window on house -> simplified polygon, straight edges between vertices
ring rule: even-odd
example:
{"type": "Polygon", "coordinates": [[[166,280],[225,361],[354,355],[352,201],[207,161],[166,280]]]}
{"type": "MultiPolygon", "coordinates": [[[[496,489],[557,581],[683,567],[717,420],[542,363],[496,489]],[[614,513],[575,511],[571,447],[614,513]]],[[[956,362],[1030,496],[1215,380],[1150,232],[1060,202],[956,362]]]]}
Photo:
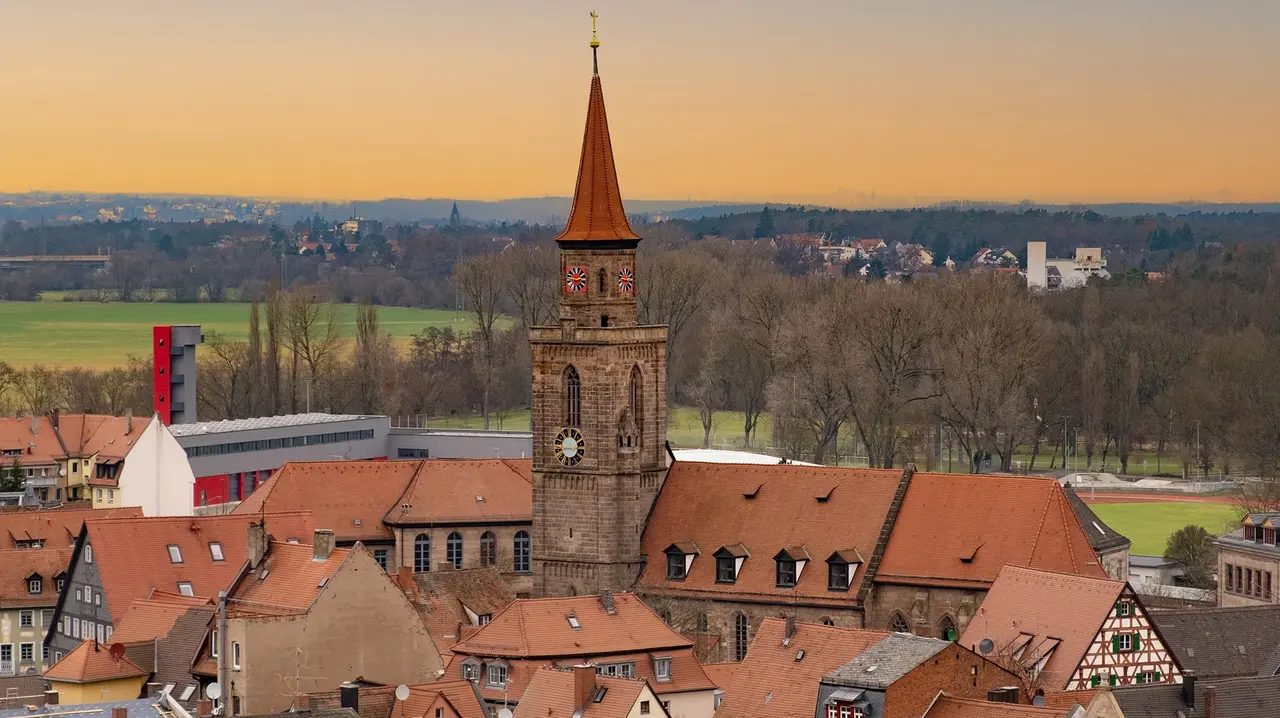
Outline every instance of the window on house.
{"type": "Polygon", "coordinates": [[[446,553],[447,561],[452,565],[454,569],[461,569],[463,561],[463,540],[461,534],[457,532],[452,532],[447,536],[446,547],[446,553]]]}
{"type": "Polygon", "coordinates": [[[47,627],[51,625],[54,611],[51,609],[44,609],[41,613],[41,627],[47,627]]]}
{"type": "Polygon", "coordinates": [[[717,583],[726,583],[731,584],[736,582],[736,559],[732,557],[716,557],[716,579],[717,583]]]}
{"type": "Polygon", "coordinates": [[[1130,616],[1130,604],[1127,602],[1120,602],[1117,606],[1117,615],[1123,617],[1130,616]]]}
{"type": "Polygon", "coordinates": [[[19,624],[20,628],[27,628],[34,627],[34,611],[30,610],[20,611],[20,622],[19,624]]]}
{"type": "Polygon", "coordinates": [[[71,636],[71,621],[70,617],[64,615],[62,618],[62,622],[61,631],[63,635],[71,636]]]}
{"type": "Polygon", "coordinates": [[[906,618],[899,612],[894,612],[891,617],[890,622],[891,631],[898,633],[911,633],[910,626],[906,618]]]}
{"type": "Polygon", "coordinates": [[[500,687],[505,686],[507,679],[507,666],[499,664],[490,664],[487,668],[487,683],[489,686],[500,687]]]}
{"type": "Polygon", "coordinates": [[[1133,647],[1132,636],[1129,634],[1120,634],[1118,637],[1117,646],[1119,651],[1130,651],[1133,647]]]}
{"type": "Polygon", "coordinates": [[[671,662],[671,658],[667,657],[665,658],[656,658],[654,666],[656,680],[661,681],[666,681],[670,680],[671,662]]]}
{"type": "Polygon", "coordinates": [[[650,701],[640,701],[640,715],[650,715],[650,701]]]}
{"type": "Polygon", "coordinates": [[[216,628],[211,631],[210,644],[210,653],[211,657],[216,658],[218,657],[219,647],[218,632],[216,628]]]}
{"type": "Polygon", "coordinates": [[[50,650],[47,644],[42,645],[42,654],[41,659],[43,664],[48,665],[50,662],[50,650]]]}
{"type": "Polygon", "coordinates": [[[218,542],[211,542],[209,545],[212,560],[217,561],[224,561],[224,556],[221,544],[218,542]]]}
{"type": "Polygon", "coordinates": [[[581,380],[576,368],[571,365],[565,371],[566,410],[565,415],[566,426],[577,427],[581,425],[581,380]]]}
{"type": "Polygon", "coordinates": [[[1264,593],[1263,598],[1270,600],[1272,597],[1272,572],[1269,571],[1264,573],[1264,593]]]}
{"type": "Polygon", "coordinates": [[[179,546],[170,544],[167,548],[168,553],[171,563],[176,564],[183,563],[180,547],[179,546]]]}
{"type": "Polygon", "coordinates": [[[437,707],[435,710],[435,718],[443,718],[444,714],[444,709],[441,707],[437,707]]]}
{"type": "Polygon", "coordinates": [[[491,566],[496,565],[496,535],[490,531],[486,531],[481,534],[480,541],[480,562],[481,566],[491,566]]]}
{"type": "Polygon", "coordinates": [[[86,563],[92,564],[94,560],[93,550],[91,545],[86,543],[84,549],[84,559],[86,563]]]}
{"type": "Polygon", "coordinates": [[[64,588],[65,582],[65,578],[57,578],[56,581],[56,589],[60,594],[64,588]]]}
{"type": "Polygon", "coordinates": [[[93,589],[89,586],[85,586],[83,592],[83,600],[85,604],[92,604],[93,589]]]}
{"type": "Polygon", "coordinates": [[[38,578],[33,578],[28,581],[28,590],[29,594],[38,594],[42,592],[42,580],[38,578]]]}
{"type": "Polygon", "coordinates": [[[530,535],[523,530],[516,533],[514,539],[514,571],[521,573],[527,573],[531,571],[530,535]]]}
{"type": "Polygon", "coordinates": [[[237,642],[232,642],[231,648],[232,650],[232,668],[238,671],[241,667],[241,653],[240,644],[237,642]]]}
{"type": "Polygon", "coordinates": [[[96,636],[99,643],[103,643],[106,641],[105,630],[105,626],[102,624],[96,624],[95,628],[96,632],[96,636]]]}
{"type": "Polygon", "coordinates": [[[382,570],[386,571],[388,564],[388,549],[375,549],[373,552],[373,556],[375,561],[382,570]]]}
{"type": "Polygon", "coordinates": [[[1228,563],[1229,564],[1225,564],[1226,584],[1226,590],[1233,593],[1235,585],[1233,565],[1228,563]]]}
{"type": "Polygon", "coordinates": [[[30,664],[34,663],[35,652],[34,651],[34,643],[20,643],[19,658],[19,662],[22,664],[30,664]]]}
{"type": "Polygon", "coordinates": [[[462,678],[469,681],[478,680],[479,676],[480,666],[475,664],[468,664],[464,663],[462,667],[462,678]]]}
{"type": "Polygon", "coordinates": [[[735,618],[735,625],[734,646],[733,651],[734,661],[742,661],[746,656],[748,645],[748,620],[745,614],[739,613],[735,618]]]}
{"type": "Polygon", "coordinates": [[[430,536],[424,533],[416,536],[414,540],[414,572],[426,572],[430,570],[430,536]]]}
{"type": "Polygon", "coordinates": [[[194,596],[193,585],[189,582],[178,582],[177,585],[178,591],[183,595],[190,596],[194,596]]]}
{"type": "Polygon", "coordinates": [[[848,563],[838,562],[828,562],[829,574],[828,589],[838,591],[847,591],[850,586],[850,566],[848,563]]]}
{"type": "Polygon", "coordinates": [[[666,578],[669,580],[683,580],[685,577],[686,563],[685,555],[677,552],[672,552],[667,554],[667,574],[666,578]]]}
{"type": "Polygon", "coordinates": [[[796,561],[782,558],[781,558],[776,561],[776,586],[779,588],[793,588],[796,584],[796,561]]]}

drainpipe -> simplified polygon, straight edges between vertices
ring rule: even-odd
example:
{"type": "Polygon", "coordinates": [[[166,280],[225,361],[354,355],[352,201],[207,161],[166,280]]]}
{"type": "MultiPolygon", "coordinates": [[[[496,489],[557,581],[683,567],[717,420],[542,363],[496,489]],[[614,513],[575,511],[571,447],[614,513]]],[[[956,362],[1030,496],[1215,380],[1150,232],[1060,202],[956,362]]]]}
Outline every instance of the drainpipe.
{"type": "Polygon", "coordinates": [[[221,696],[219,708],[215,713],[219,715],[229,715],[226,707],[231,700],[229,680],[229,665],[227,629],[227,592],[223,589],[219,594],[218,619],[218,678],[221,689],[221,696]]]}

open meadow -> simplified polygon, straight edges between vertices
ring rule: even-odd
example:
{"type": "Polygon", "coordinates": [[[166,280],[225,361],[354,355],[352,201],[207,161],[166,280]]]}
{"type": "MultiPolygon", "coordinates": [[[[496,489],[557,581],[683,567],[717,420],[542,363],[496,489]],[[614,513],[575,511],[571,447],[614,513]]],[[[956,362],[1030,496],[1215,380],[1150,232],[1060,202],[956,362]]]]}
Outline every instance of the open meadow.
{"type": "MultiPolygon", "coordinates": [[[[199,324],[205,333],[216,332],[231,339],[244,340],[248,335],[249,303],[173,303],[63,302],[54,295],[37,302],[0,302],[0,361],[19,367],[38,364],[61,367],[79,366],[100,370],[125,364],[131,354],[143,357],[149,353],[152,325],[199,324]]],[[[394,307],[378,307],[380,330],[401,342],[429,327],[450,327],[459,332],[469,332],[473,326],[470,314],[441,310],[394,307]]],[[[356,305],[340,305],[340,329],[345,336],[355,336],[356,305]]]]}
{"type": "Polygon", "coordinates": [[[1222,502],[1174,501],[1162,501],[1155,500],[1133,503],[1090,503],[1090,508],[1109,526],[1132,541],[1131,553],[1146,555],[1163,555],[1168,537],[1179,529],[1194,524],[1203,527],[1212,535],[1219,535],[1230,529],[1237,516],[1237,511],[1233,504],[1222,502]]]}

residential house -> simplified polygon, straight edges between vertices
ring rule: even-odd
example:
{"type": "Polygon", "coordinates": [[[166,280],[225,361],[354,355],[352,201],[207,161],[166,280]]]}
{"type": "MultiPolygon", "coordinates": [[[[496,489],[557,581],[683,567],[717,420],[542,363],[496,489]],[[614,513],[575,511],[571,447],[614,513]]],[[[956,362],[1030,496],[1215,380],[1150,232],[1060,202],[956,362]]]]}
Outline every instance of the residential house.
{"type": "Polygon", "coordinates": [[[803,621],[855,628],[872,627],[950,639],[961,633],[1002,566],[1009,564],[1106,577],[1060,486],[1054,480],[1011,476],[934,474],[876,469],[676,462],[671,465],[643,532],[641,551],[649,557],[636,589],[650,602],[667,607],[677,630],[697,639],[702,661],[742,660],[753,632],[764,618],[782,614],[803,621]],[[1024,507],[1011,516],[1008,506],[1024,507]]]}
{"type": "Polygon", "coordinates": [[[531,528],[532,522],[531,461],[510,460],[427,459],[412,461],[376,462],[290,462],[233,510],[238,516],[268,511],[313,510],[318,526],[332,528],[340,546],[350,546],[359,541],[365,543],[377,561],[391,574],[406,566],[416,573],[438,570],[446,563],[453,568],[498,567],[514,592],[528,596],[532,590],[531,528]]]}
{"type": "Polygon", "coordinates": [[[870,260],[881,250],[887,246],[883,239],[879,238],[854,239],[850,244],[856,251],[856,256],[866,260],[870,260]]]}
{"type": "Polygon", "coordinates": [[[141,507],[146,516],[190,516],[193,512],[193,496],[195,477],[186,452],[159,417],[153,416],[130,450],[130,459],[114,478],[97,480],[102,486],[94,485],[93,498],[94,508],[105,508],[114,504],[141,507]]]}
{"type": "Polygon", "coordinates": [[[422,617],[442,658],[447,661],[452,655],[451,646],[470,637],[480,627],[487,624],[495,614],[515,600],[516,596],[496,567],[433,571],[416,574],[404,566],[396,578],[422,617]]]}
{"type": "Polygon", "coordinates": [[[53,623],[53,614],[57,601],[58,591],[65,579],[72,552],[70,548],[0,550],[0,677],[41,674],[51,663],[44,645],[45,637],[53,623]]]}
{"type": "Polygon", "coordinates": [[[1107,686],[1133,685],[1182,681],[1182,669],[1141,600],[1126,582],[1005,566],[961,638],[962,644],[986,651],[988,656],[1016,671],[1030,683],[1046,691],[1077,690],[1107,686]]]}
{"type": "Polygon", "coordinates": [[[1255,676],[1209,681],[1190,678],[1180,685],[1132,686],[1099,693],[1090,706],[1085,718],[1232,718],[1252,718],[1276,715],[1280,699],[1280,676],[1259,677],[1255,676]]]}
{"type": "Polygon", "coordinates": [[[1131,555],[1128,581],[1137,588],[1142,584],[1154,586],[1175,586],[1184,574],[1184,569],[1178,561],[1161,556],[1143,555],[1131,555]]]}
{"type": "Polygon", "coordinates": [[[294,706],[294,713],[334,710],[344,707],[358,711],[360,718],[400,718],[404,716],[430,718],[491,718],[487,712],[474,683],[462,680],[441,680],[429,683],[408,685],[409,697],[402,702],[395,697],[396,685],[369,684],[352,681],[335,690],[304,695],[294,706]]]}
{"type": "Polygon", "coordinates": [[[546,666],[561,667],[590,663],[601,676],[646,679],[672,718],[709,718],[715,711],[715,687],[693,654],[693,642],[671,629],[657,614],[634,594],[605,594],[598,596],[516,600],[468,638],[454,645],[445,677],[479,681],[481,695],[493,710],[518,705],[537,672],[546,666]]]}
{"type": "Polygon", "coordinates": [[[988,690],[1018,685],[1016,676],[955,643],[886,632],[793,622],[771,617],[763,621],[718,710],[716,718],[750,718],[766,715],[778,718],[884,718],[918,718],[939,690],[957,690],[963,695],[987,695],[988,690]]]}
{"type": "Polygon", "coordinates": [[[103,506],[119,505],[115,482],[125,459],[142,430],[141,422],[135,423],[130,413],[123,417],[87,414],[64,414],[55,410],[48,415],[19,418],[0,418],[0,460],[9,468],[15,460],[26,470],[27,484],[41,501],[99,500],[98,489],[102,490],[100,501],[103,506]]]}
{"type": "Polygon", "coordinates": [[[103,643],[110,643],[116,622],[138,599],[145,599],[157,590],[212,599],[232,584],[247,558],[247,537],[251,523],[265,523],[267,533],[288,541],[310,540],[314,527],[309,512],[288,512],[253,516],[168,517],[87,519],[81,529],[68,571],[69,579],[59,596],[53,619],[55,628],[46,640],[56,661],[76,647],[82,639],[94,638],[103,643]]]}
{"type": "Polygon", "coordinates": [[[953,696],[944,692],[937,695],[924,715],[927,718],[1077,718],[1073,714],[1060,709],[1029,705],[953,696]]]}
{"type": "Polygon", "coordinates": [[[1088,506],[1068,482],[1064,487],[1064,493],[1095,554],[1099,557],[1103,569],[1109,577],[1115,580],[1132,580],[1130,573],[1130,557],[1131,541],[1110,527],[1088,506]]]}
{"type": "Polygon", "coordinates": [[[26,508],[0,511],[0,550],[11,549],[58,549],[74,547],[84,521],[91,518],[137,518],[143,515],[141,509],[135,507],[106,510],[94,510],[83,504],[65,505],[56,509],[26,508]]]}
{"type": "Polygon", "coordinates": [[[1017,256],[1005,248],[982,248],[970,259],[969,264],[972,269],[1017,268],[1019,264],[1017,256]]]}
{"type": "Polygon", "coordinates": [[[68,706],[105,701],[121,701],[138,699],[142,694],[144,685],[151,674],[126,657],[122,651],[112,650],[106,645],[90,638],[82,642],[43,673],[52,690],[58,694],[59,704],[68,706]]]}
{"type": "Polygon", "coordinates": [[[1226,607],[1276,604],[1279,592],[1274,585],[1275,577],[1280,574],[1280,513],[1250,513],[1243,518],[1240,528],[1216,539],[1218,570],[1218,605],[1226,607]]]}
{"type": "Polygon", "coordinates": [[[420,683],[440,677],[442,662],[427,631],[409,600],[361,544],[348,549],[335,548],[332,530],[317,529],[310,545],[269,539],[263,527],[255,525],[248,528],[248,558],[228,591],[226,636],[213,632],[196,660],[195,672],[208,676],[210,667],[228,670],[230,677],[222,700],[231,699],[231,714],[272,712],[288,709],[299,694],[329,689],[346,681],[352,675],[375,675],[394,683],[420,683]]]}
{"type": "Polygon", "coordinates": [[[1280,656],[1276,653],[1280,645],[1280,606],[1257,606],[1210,608],[1159,611],[1151,613],[1151,619],[1182,667],[1202,680],[1258,675],[1276,675],[1275,666],[1280,666],[1280,656]],[[1268,662],[1275,655],[1275,662],[1268,662]]]}
{"type": "Polygon", "coordinates": [[[650,716],[657,718],[670,718],[661,701],[645,679],[598,676],[594,666],[582,663],[569,668],[543,667],[537,671],[524,692],[524,698],[514,712],[515,718],[628,718],[650,716]]]}
{"type": "Polygon", "coordinates": [[[212,599],[154,590],[148,599],[136,599],[116,624],[112,637],[112,645],[122,645],[126,657],[135,664],[151,670],[150,683],[163,688],[187,710],[194,710],[203,694],[201,683],[192,673],[192,665],[214,619],[215,607],[212,599]]]}

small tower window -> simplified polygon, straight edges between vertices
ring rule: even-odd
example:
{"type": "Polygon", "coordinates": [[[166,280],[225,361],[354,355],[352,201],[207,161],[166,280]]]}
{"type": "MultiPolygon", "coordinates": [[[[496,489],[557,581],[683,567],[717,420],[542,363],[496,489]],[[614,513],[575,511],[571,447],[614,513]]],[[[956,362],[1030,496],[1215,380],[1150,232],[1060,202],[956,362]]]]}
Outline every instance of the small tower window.
{"type": "Polygon", "coordinates": [[[606,280],[605,271],[603,268],[599,270],[598,277],[598,286],[600,296],[605,296],[607,291],[606,288],[606,280]]]}
{"type": "Polygon", "coordinates": [[[581,387],[580,378],[576,368],[571,365],[567,368],[565,375],[566,403],[565,421],[567,426],[580,426],[581,420],[581,387]]]}
{"type": "Polygon", "coordinates": [[[608,315],[601,315],[600,322],[600,327],[609,327],[609,319],[608,315]]]}
{"type": "Polygon", "coordinates": [[[635,423],[637,431],[636,446],[640,446],[640,439],[644,434],[642,396],[643,398],[643,378],[639,366],[633,366],[630,377],[628,396],[629,407],[635,423]]]}

